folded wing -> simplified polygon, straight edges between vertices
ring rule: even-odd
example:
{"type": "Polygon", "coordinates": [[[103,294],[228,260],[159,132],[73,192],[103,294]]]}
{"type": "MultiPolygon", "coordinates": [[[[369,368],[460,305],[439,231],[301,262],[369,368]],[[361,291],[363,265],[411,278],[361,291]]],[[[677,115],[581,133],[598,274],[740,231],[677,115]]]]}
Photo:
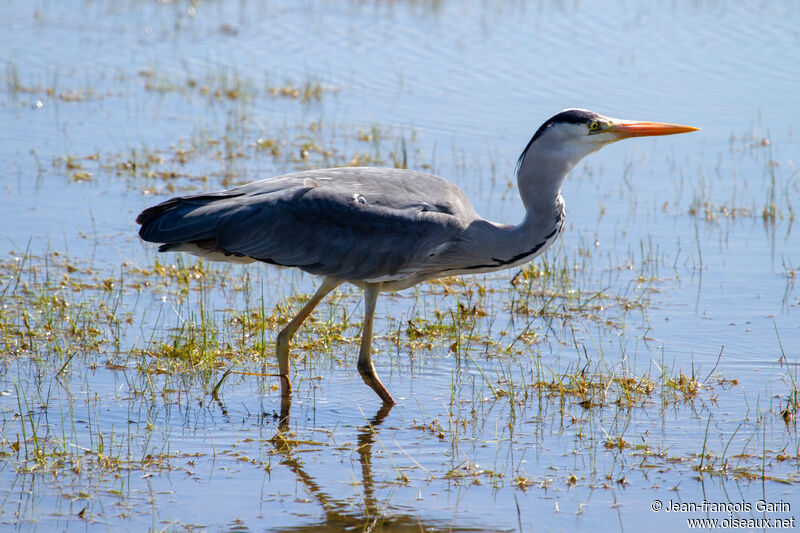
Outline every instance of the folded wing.
{"type": "Polygon", "coordinates": [[[227,191],[174,198],[143,211],[136,220],[141,224],[140,235],[146,241],[163,243],[159,251],[185,251],[216,260],[243,262],[256,260],[279,265],[298,267],[308,272],[353,281],[382,281],[399,279],[420,273],[435,255],[442,253],[476,215],[460,190],[443,179],[426,174],[388,169],[361,168],[307,171],[253,183],[227,191]],[[437,199],[435,205],[428,202],[431,198],[437,199]]]}

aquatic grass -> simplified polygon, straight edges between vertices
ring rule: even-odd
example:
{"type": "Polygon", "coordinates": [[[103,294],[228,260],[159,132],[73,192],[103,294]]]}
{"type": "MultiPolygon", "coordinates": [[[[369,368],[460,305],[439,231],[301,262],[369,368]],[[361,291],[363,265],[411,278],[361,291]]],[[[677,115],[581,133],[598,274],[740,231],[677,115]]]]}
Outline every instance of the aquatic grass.
{"type": "Polygon", "coordinates": [[[7,89],[10,94],[15,95],[19,93],[31,92],[38,91],[38,89],[32,89],[22,83],[20,78],[19,69],[15,62],[9,61],[6,65],[6,71],[3,77],[7,89]]]}
{"type": "MultiPolygon", "coordinates": [[[[120,321],[126,318],[111,311],[117,305],[119,294],[114,292],[114,279],[97,277],[89,279],[77,275],[78,268],[65,260],[59,253],[46,255],[39,264],[34,257],[16,258],[9,261],[0,262],[0,270],[12,279],[6,287],[0,320],[7,353],[40,357],[47,353],[55,353],[63,365],[76,352],[93,352],[108,344],[117,345],[120,321]],[[91,298],[83,298],[83,293],[91,294],[91,298]]],[[[91,267],[84,271],[91,276],[91,267]]]]}
{"type": "Polygon", "coordinates": [[[328,93],[335,93],[339,91],[338,87],[327,85],[313,77],[299,82],[288,79],[279,84],[270,81],[270,76],[264,74],[265,82],[252,75],[246,76],[233,69],[223,66],[209,65],[199,72],[194,72],[187,68],[182,77],[155,64],[138,71],[138,77],[143,80],[144,91],[163,94],[176,93],[189,97],[199,96],[207,99],[211,103],[230,101],[246,102],[264,96],[298,101],[307,104],[320,101],[328,93]]]}
{"type": "MultiPolygon", "coordinates": [[[[304,385],[297,388],[290,429],[296,433],[295,470],[264,437],[274,433],[275,379],[230,373],[224,391],[212,387],[227,370],[269,372],[275,332],[300,302],[281,295],[313,285],[307,278],[272,272],[259,282],[241,281],[242,270],[202,264],[199,280],[192,261],[159,256],[161,273],[148,258],[142,268],[108,265],[108,242],[127,256],[135,242],[121,244],[99,217],[98,263],[70,260],[74,273],[51,260],[45,282],[41,262],[35,279],[26,264],[14,277],[0,278],[0,437],[5,486],[2,520],[45,528],[102,523],[121,528],[244,528],[335,525],[364,531],[394,524],[431,529],[458,528],[458,523],[431,523],[427,516],[449,516],[491,500],[500,511],[513,494],[520,528],[549,527],[548,514],[574,519],[572,500],[578,500],[577,525],[589,526],[609,499],[622,518],[631,516],[631,488],[651,493],[680,484],[680,499],[723,494],[775,494],[776,487],[733,472],[794,472],[797,468],[794,424],[752,428],[761,413],[777,422],[797,386],[789,332],[781,330],[789,366],[768,374],[769,354],[758,365],[772,399],[760,411],[753,386],[733,387],[729,381],[753,377],[732,355],[723,378],[708,366],[688,363],[689,353],[705,351],[706,339],[676,341],[659,321],[693,316],[671,306],[695,279],[674,280],[692,268],[635,234],[608,234],[613,252],[575,234],[584,231],[574,209],[561,249],[540,259],[552,263],[554,273],[508,283],[513,274],[479,277],[447,289],[432,284],[387,300],[377,315],[378,347],[391,353],[393,370],[413,369],[391,386],[416,393],[431,431],[409,429],[408,399],[367,432],[355,427],[349,408],[361,385],[351,362],[359,327],[359,296],[346,291],[339,301],[323,305],[297,339],[313,349],[293,351],[299,377],[324,390],[325,403],[304,385]],[[186,505],[202,510],[206,487],[223,494],[228,486],[251,495],[257,509],[208,517],[205,525],[187,524],[186,505]],[[53,454],[46,469],[18,472],[13,446],[35,448],[32,425],[39,443],[53,454]],[[732,467],[709,483],[696,484],[692,466],[716,467],[715,455],[732,467]],[[369,465],[360,436],[379,438],[389,450],[373,445],[370,480],[358,474],[369,465]],[[323,502],[324,495],[339,494],[349,474],[360,486],[357,495],[323,502]],[[169,356],[158,352],[161,343],[187,353],[169,356]],[[711,420],[703,453],[698,438],[711,420]],[[395,485],[400,472],[409,479],[409,487],[395,485]],[[279,506],[289,510],[292,518],[280,521],[279,506]],[[342,373],[335,370],[340,360],[350,362],[342,373]],[[15,389],[26,396],[16,406],[15,389]],[[444,478],[454,468],[464,476],[444,478]]],[[[175,194],[205,191],[299,169],[338,164],[382,164],[403,168],[438,168],[479,193],[491,210],[511,204],[494,207],[508,176],[503,135],[483,152],[474,131],[442,146],[427,140],[442,133],[421,122],[422,142],[406,131],[368,123],[347,111],[368,109],[350,95],[324,90],[315,74],[266,78],[272,67],[216,66],[219,59],[254,60],[233,41],[279,25],[283,37],[302,27],[302,10],[275,10],[250,3],[127,5],[88,5],[90,14],[154,32],[122,33],[160,56],[163,49],[189,57],[176,68],[156,64],[152,78],[135,74],[147,57],[98,83],[79,80],[88,70],[54,64],[62,79],[36,78],[36,62],[19,61],[10,86],[40,90],[6,97],[21,117],[47,117],[53,107],[58,134],[41,145],[65,146],[63,154],[33,156],[8,175],[35,176],[42,186],[62,179],[71,192],[143,192],[151,197],[125,202],[129,211],[175,194]],[[105,86],[137,104],[118,113],[119,102],[91,102],[106,95],[105,86]],[[217,48],[203,64],[202,48],[217,48]]],[[[649,206],[638,157],[625,162],[620,189],[598,200],[608,208],[603,225],[618,207],[638,213],[629,223],[683,231],[696,177],[703,173],[707,185],[697,197],[698,235],[708,241],[717,223],[729,231],[719,241],[733,253],[745,216],[761,224],[761,209],[774,205],[772,226],[789,227],[797,185],[780,138],[773,138],[771,171],[762,161],[768,152],[749,134],[731,141],[730,154],[702,153],[659,169],[654,181],[689,182],[668,206],[649,206]]],[[[63,30],[73,18],[38,10],[34,14],[37,31],[63,30]]],[[[408,92],[421,94],[400,68],[396,110],[406,112],[408,92]]],[[[611,176],[599,166],[572,177],[598,187],[611,176]]],[[[382,14],[388,24],[404,16],[400,3],[382,14]]],[[[704,242],[704,268],[714,268],[715,251],[704,242]]],[[[353,20],[374,14],[358,9],[344,15],[353,20]]],[[[95,23],[91,40],[111,36],[95,23]]],[[[286,70],[302,73],[304,67],[288,59],[286,70]]],[[[410,15],[436,15],[427,4],[410,15]]],[[[795,269],[787,258],[787,287],[795,269]]],[[[100,61],[87,72],[109,71],[100,61]]],[[[335,65],[332,79],[348,79],[335,65]]],[[[795,308],[789,292],[783,313],[795,308]]],[[[453,17],[439,16],[428,21],[439,24],[453,17]]],[[[705,288],[715,280],[707,269],[705,288]]],[[[724,341],[736,347],[736,333],[724,341]]]]}
{"type": "Polygon", "coordinates": [[[799,379],[798,378],[798,365],[796,361],[792,364],[789,360],[784,349],[777,326],[773,319],[773,324],[780,352],[780,356],[779,361],[781,365],[786,367],[786,375],[789,379],[789,390],[785,400],[786,406],[779,412],[787,426],[791,423],[796,421],[798,410],[800,410],[800,388],[798,388],[799,379]]]}
{"type": "Polygon", "coordinates": [[[511,295],[510,310],[514,316],[528,317],[526,327],[513,339],[507,350],[512,348],[520,341],[537,343],[541,337],[532,327],[544,321],[550,327],[559,322],[567,322],[578,317],[609,329],[623,329],[626,314],[634,310],[646,311],[651,295],[655,293],[660,282],[657,273],[657,267],[652,265],[656,260],[643,257],[638,268],[628,261],[627,265],[604,270],[602,277],[591,279],[585,275],[593,271],[591,253],[581,252],[571,258],[564,254],[545,254],[541,260],[524,266],[510,281],[516,289],[511,295]],[[626,290],[612,292],[610,288],[624,284],[626,290]]]}
{"type": "Polygon", "coordinates": [[[250,176],[262,178],[290,171],[339,166],[384,166],[389,164],[398,168],[428,168],[424,154],[404,134],[385,129],[369,143],[369,152],[364,152],[353,125],[328,124],[319,120],[290,126],[265,124],[253,118],[249,110],[229,110],[221,120],[197,129],[191,136],[177,140],[173,145],[156,147],[143,145],[120,152],[79,154],[71,153],[53,156],[50,165],[40,173],[40,182],[55,178],[77,183],[119,180],[131,189],[150,194],[186,194],[202,189],[230,187],[253,180],[250,176]]]}
{"type": "Polygon", "coordinates": [[[46,105],[51,105],[78,103],[114,97],[117,91],[106,85],[103,77],[86,77],[68,81],[73,84],[66,88],[58,72],[49,72],[32,77],[28,75],[23,78],[17,62],[11,60],[7,62],[5,72],[0,79],[4,82],[5,92],[12,97],[12,103],[16,106],[30,106],[36,109],[40,109],[46,105]],[[20,98],[21,95],[30,95],[37,99],[32,102],[24,98],[20,98]]]}
{"type": "Polygon", "coordinates": [[[728,168],[723,167],[722,158],[713,172],[707,172],[717,179],[734,185],[721,188],[730,198],[720,198],[713,188],[715,180],[707,176],[706,172],[701,170],[693,196],[688,205],[687,214],[709,223],[718,224],[725,219],[760,219],[766,224],[772,224],[783,219],[791,225],[795,219],[795,214],[792,199],[796,197],[799,174],[789,155],[786,159],[775,155],[775,145],[769,137],[757,137],[753,132],[741,135],[732,134],[730,151],[732,156],[727,164],[728,168]],[[747,167],[759,166],[764,169],[761,183],[755,184],[755,175],[743,174],[737,165],[737,161],[747,167]],[[763,191],[763,197],[756,196],[757,191],[763,191]]]}
{"type": "MultiPolygon", "coordinates": [[[[650,361],[652,348],[636,353],[647,332],[636,333],[636,344],[607,341],[631,325],[626,313],[642,311],[644,320],[652,289],[664,286],[657,269],[668,260],[646,242],[612,264],[589,248],[576,255],[558,254],[547,258],[550,272],[531,269],[530,273],[439,280],[389,300],[382,311],[388,315],[380,342],[393,347],[393,367],[403,367],[412,352],[418,369],[453,363],[448,390],[440,407],[422,396],[417,420],[371,426],[383,452],[372,458],[374,483],[382,487],[415,487],[418,482],[464,488],[483,485],[498,490],[530,491],[640,485],[646,472],[669,478],[702,463],[703,474],[719,479],[797,481],[788,470],[798,460],[784,450],[765,449],[763,428],[743,418],[713,446],[711,427],[703,450],[661,435],[662,443],[653,443],[652,420],[677,411],[700,433],[735,384],[712,368],[708,370],[650,361]],[[537,449],[554,438],[567,449],[538,454],[535,463],[524,463],[512,449],[537,449]],[[448,451],[435,459],[408,450],[437,446],[448,451]],[[523,306],[530,308],[501,319],[506,309],[523,306]],[[780,475],[769,472],[770,464],[779,464],[780,475]]],[[[238,417],[235,444],[215,450],[216,465],[274,472],[288,450],[297,458],[356,450],[343,434],[349,425],[334,427],[327,441],[312,434],[319,429],[300,415],[274,446],[258,435],[275,424],[269,405],[276,400],[276,379],[270,378],[274,336],[307,297],[297,295],[306,278],[294,276],[274,294],[255,282],[253,271],[172,256],[156,256],[141,265],[126,263],[111,271],[58,254],[39,257],[29,254],[2,264],[0,282],[5,301],[34,302],[25,316],[9,305],[0,312],[3,326],[33,340],[38,357],[18,357],[11,363],[31,368],[18,382],[46,371],[36,388],[19,388],[25,396],[13,410],[26,414],[2,424],[1,450],[12,456],[21,477],[59,470],[59,483],[68,484],[82,476],[94,485],[75,501],[87,501],[87,513],[97,512],[91,501],[136,503],[116,474],[131,472],[149,479],[170,472],[207,471],[212,460],[199,444],[180,451],[170,447],[174,431],[187,431],[184,418],[238,417]],[[102,392],[86,372],[117,376],[121,392],[102,392]],[[101,332],[86,354],[76,349],[69,335],[88,335],[93,328],[101,332]],[[127,431],[102,419],[107,409],[127,409],[127,431]],[[33,408],[39,403],[63,414],[53,429],[33,408]],[[62,356],[48,350],[44,324],[51,324],[50,338],[62,338],[62,356]],[[66,310],[73,314],[78,334],[58,321],[66,310]],[[259,392],[235,405],[245,389],[259,392]],[[224,395],[218,385],[229,370],[224,395]],[[43,297],[49,287],[56,297],[43,297]]],[[[330,398],[329,372],[353,353],[359,336],[361,293],[344,288],[325,301],[298,333],[292,356],[297,372],[295,391],[302,409],[322,387],[330,398]]],[[[364,492],[358,491],[361,510],[366,507],[364,492]]]]}
{"type": "Polygon", "coordinates": [[[339,88],[334,86],[326,85],[316,80],[307,80],[299,84],[288,80],[281,85],[271,85],[267,87],[266,92],[272,97],[279,97],[292,99],[307,103],[321,100],[326,93],[338,92],[339,88]]]}

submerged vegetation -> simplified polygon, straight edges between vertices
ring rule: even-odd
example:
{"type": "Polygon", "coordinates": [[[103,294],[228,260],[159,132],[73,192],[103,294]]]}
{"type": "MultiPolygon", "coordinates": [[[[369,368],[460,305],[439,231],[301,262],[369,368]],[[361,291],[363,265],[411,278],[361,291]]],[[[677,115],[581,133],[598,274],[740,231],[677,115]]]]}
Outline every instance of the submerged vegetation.
{"type": "MultiPolygon", "coordinates": [[[[19,484],[44,475],[80,520],[110,520],[101,510],[110,503],[136,513],[138,495],[126,479],[170,476],[205,477],[212,468],[273,472],[276,468],[305,471],[298,458],[360,450],[362,464],[385,464],[336,505],[358,523],[361,490],[374,490],[372,485],[409,487],[421,482],[551,492],[582,486],[601,488],[649,483],[682,471],[723,479],[796,483],[800,456],[795,426],[798,396],[795,371],[786,373],[791,389],[772,407],[752,406],[753,415],[722,423],[720,418],[741,385],[717,370],[674,366],[644,347],[645,358],[623,344],[612,348],[602,339],[626,330],[630,312],[646,313],[653,292],[664,288],[651,257],[639,259],[637,269],[620,266],[614,286],[635,285],[626,297],[596,287],[589,254],[550,254],[542,261],[496,278],[439,279],[421,287],[416,298],[402,297],[390,308],[378,349],[389,356],[394,389],[413,390],[414,381],[430,392],[404,404],[419,414],[386,428],[370,425],[380,454],[352,441],[351,422],[338,426],[278,425],[277,403],[279,396],[273,358],[274,336],[303,299],[266,297],[247,270],[173,258],[143,266],[125,263],[113,273],[56,252],[44,255],[14,254],[0,263],[3,303],[0,313],[5,390],[0,421],[0,454],[13,469],[19,484]],[[501,461],[485,466],[487,449],[501,456],[518,447],[537,448],[555,431],[582,467],[566,469],[558,455],[540,455],[534,463],[501,461]],[[186,422],[220,415],[231,424],[233,416],[246,422],[232,442],[174,448],[170,439],[176,430],[215,434],[222,429],[217,422],[186,422]],[[653,432],[652,417],[705,430],[713,423],[721,440],[688,441],[653,432]],[[409,446],[419,449],[443,447],[451,451],[437,461],[410,455],[409,446]],[[789,438],[782,447],[764,447],[760,435],[768,428],[789,438]],[[428,374],[451,367],[449,391],[428,374]],[[219,313],[219,296],[231,307],[219,313]],[[77,483],[84,487],[78,494],[69,488],[77,483]]],[[[292,354],[299,373],[294,384],[299,397],[338,397],[345,382],[358,384],[352,357],[360,331],[359,294],[345,289],[326,302],[301,331],[292,354]]],[[[328,506],[309,473],[298,478],[328,506]]],[[[380,501],[372,499],[371,512],[383,513],[380,501]]]]}
{"type": "MultiPolygon", "coordinates": [[[[297,273],[206,263],[179,255],[99,263],[58,251],[40,253],[17,249],[0,262],[0,330],[3,346],[0,409],[0,456],[8,466],[4,476],[23,493],[54,495],[58,504],[52,516],[91,522],[130,521],[163,494],[173,494],[174,475],[197,484],[219,470],[250,480],[261,478],[261,500],[288,502],[286,483],[296,483],[325,512],[324,523],[360,527],[414,522],[378,494],[428,490],[419,487],[499,491],[562,498],[577,491],[669,486],[688,474],[698,481],[793,484],[800,482],[800,442],[797,437],[798,383],[796,359],[785,351],[776,325],[777,348],[769,357],[779,362],[768,397],[743,395],[743,377],[719,370],[726,351],[721,342],[714,366],[696,364],[691,350],[676,356],[653,329],[652,314],[663,317],[663,295],[705,271],[701,249],[670,255],[646,237],[622,254],[580,234],[577,239],[518,269],[492,275],[434,280],[390,299],[376,325],[376,357],[401,399],[399,420],[382,410],[368,419],[372,396],[365,395],[354,365],[362,321],[360,290],[344,287],[327,299],[298,332],[292,351],[294,390],[299,402],[286,420],[276,376],[275,336],[308,297],[310,279],[297,273]],[[334,457],[349,467],[352,482],[336,489],[335,500],[319,485],[309,464],[334,457]],[[188,445],[176,445],[176,435],[188,435],[188,445]]],[[[252,163],[267,160],[278,169],[350,164],[389,164],[430,168],[414,140],[375,125],[344,134],[319,120],[270,138],[239,114],[226,123],[221,137],[204,132],[168,148],[132,150],[128,153],[55,157],[45,179],[65,179],[80,186],[102,179],[122,181],[127,189],[170,195],[250,180],[252,163]]],[[[158,503],[151,507],[153,523],[170,524],[171,512],[158,503]]],[[[786,282],[794,280],[794,267],[785,262],[786,282]]]]}
{"type": "Polygon", "coordinates": [[[707,222],[716,222],[725,218],[759,218],[769,225],[777,220],[787,220],[791,226],[796,217],[793,201],[800,191],[800,172],[791,160],[784,162],[775,159],[772,149],[772,143],[769,138],[757,138],[751,133],[740,138],[733,136],[730,142],[730,162],[726,162],[727,169],[721,164],[716,170],[716,174],[723,174],[732,181],[732,186],[727,187],[730,192],[730,198],[722,202],[714,197],[710,189],[713,185],[708,178],[701,175],[695,195],[688,208],[688,214],[702,218],[707,222]],[[764,170],[762,176],[754,176],[749,179],[741,180],[735,163],[744,154],[752,157],[764,170]],[[742,196],[749,197],[749,194],[741,194],[757,182],[764,194],[748,202],[738,198],[742,196]]]}
{"type": "MultiPolygon", "coordinates": [[[[537,103],[517,122],[521,107],[548,79],[519,66],[533,55],[526,25],[521,57],[507,44],[500,48],[515,64],[496,62],[490,41],[499,27],[503,43],[513,43],[512,18],[527,24],[524,4],[397,3],[343,4],[318,17],[303,16],[320,6],[242,2],[100,3],[15,7],[0,71],[0,108],[11,127],[0,146],[7,211],[0,279],[0,524],[17,529],[61,529],[359,531],[597,530],[656,517],[647,503],[657,497],[683,501],[789,499],[800,480],[798,310],[795,211],[800,189],[792,132],[773,130],[759,116],[748,125],[736,122],[716,145],[711,133],[682,153],[676,142],[611,154],[575,168],[565,186],[568,225],[559,244],[531,264],[493,275],[438,279],[380,300],[374,331],[375,363],[400,402],[393,408],[380,407],[355,370],[363,308],[361,292],[345,284],[323,302],[297,334],[291,352],[294,400],[287,418],[282,404],[274,354],[276,334],[307,299],[316,282],[295,271],[208,263],[178,254],[159,255],[136,240],[135,214],[158,199],[224,188],[291,171],[332,166],[381,165],[434,172],[459,183],[486,217],[514,224],[520,213],[511,169],[522,138],[511,140],[511,130],[550,110],[537,103]],[[443,73],[441,51],[471,67],[443,73]],[[511,73],[526,91],[509,90],[511,73]]],[[[633,44],[614,69],[666,63],[633,44]]],[[[564,25],[543,4],[537,37],[564,25]]],[[[542,72],[558,72],[559,58],[543,46],[542,72]]],[[[637,32],[610,31],[617,42],[637,32]]],[[[625,16],[651,17],[625,5],[625,16]]],[[[747,31],[758,27],[743,7],[747,31]]],[[[765,62],[792,46],[776,46],[765,62]]]]}
{"type": "Polygon", "coordinates": [[[66,176],[70,182],[90,182],[100,178],[114,177],[125,181],[128,187],[150,194],[163,193],[175,194],[237,185],[262,176],[251,167],[255,164],[264,164],[266,160],[276,168],[286,171],[339,166],[391,166],[397,168],[407,168],[409,162],[422,169],[429,168],[420,149],[409,150],[415,140],[415,135],[396,137],[392,131],[371,125],[368,131],[343,132],[319,121],[268,134],[244,116],[238,114],[230,118],[218,136],[205,131],[192,138],[181,140],[174,146],[159,149],[137,148],[125,153],[57,156],[53,159],[47,174],[66,176]]]}

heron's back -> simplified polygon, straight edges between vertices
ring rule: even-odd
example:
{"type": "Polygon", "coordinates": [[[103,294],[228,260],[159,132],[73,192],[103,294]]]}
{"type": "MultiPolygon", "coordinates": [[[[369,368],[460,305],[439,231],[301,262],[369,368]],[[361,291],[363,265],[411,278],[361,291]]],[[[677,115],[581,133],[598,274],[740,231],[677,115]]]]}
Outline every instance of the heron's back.
{"type": "Polygon", "coordinates": [[[389,281],[414,278],[415,282],[435,275],[435,259],[477,216],[463,192],[454,185],[437,176],[406,170],[364,167],[315,170],[290,174],[214,193],[173,198],[143,211],[136,219],[142,226],[139,233],[145,241],[163,243],[158,251],[185,251],[211,259],[238,262],[261,261],[283,266],[294,266],[311,273],[357,282],[389,281]]]}

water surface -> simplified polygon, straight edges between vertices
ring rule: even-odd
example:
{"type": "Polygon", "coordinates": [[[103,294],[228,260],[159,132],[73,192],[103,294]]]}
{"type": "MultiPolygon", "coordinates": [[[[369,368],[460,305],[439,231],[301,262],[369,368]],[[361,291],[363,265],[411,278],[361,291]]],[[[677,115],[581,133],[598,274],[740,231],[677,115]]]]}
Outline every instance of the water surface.
{"type": "Polygon", "coordinates": [[[687,529],[686,518],[732,518],[726,513],[654,513],[652,502],[749,502],[732,516],[740,519],[796,517],[799,445],[794,417],[796,407],[800,245],[794,223],[800,189],[796,160],[800,32],[793,2],[374,2],[10,2],[1,7],[0,177],[4,191],[2,296],[5,351],[0,378],[2,512],[6,527],[321,531],[380,526],[387,530],[638,530],[644,519],[655,531],[687,529]],[[693,135],[627,141],[592,155],[564,183],[568,225],[559,243],[512,285],[517,270],[427,286],[381,297],[376,318],[375,365],[399,404],[385,413],[354,370],[362,302],[358,291],[345,287],[297,339],[294,400],[287,431],[278,431],[280,400],[275,377],[231,374],[214,394],[224,370],[274,373],[271,356],[276,322],[247,331],[245,310],[284,317],[287,297],[314,289],[314,278],[289,271],[205,265],[192,272],[193,258],[161,257],[136,237],[135,216],[141,209],[172,195],[217,189],[298,169],[361,162],[434,171],[460,185],[485,217],[515,224],[524,214],[514,188],[513,164],[538,124],[564,107],[585,107],[615,117],[691,124],[702,129],[693,135]],[[204,323],[212,324],[221,356],[206,366],[166,356],[157,347],[189,338],[204,323]],[[789,502],[791,511],[757,512],[757,500],[789,502]]]}

